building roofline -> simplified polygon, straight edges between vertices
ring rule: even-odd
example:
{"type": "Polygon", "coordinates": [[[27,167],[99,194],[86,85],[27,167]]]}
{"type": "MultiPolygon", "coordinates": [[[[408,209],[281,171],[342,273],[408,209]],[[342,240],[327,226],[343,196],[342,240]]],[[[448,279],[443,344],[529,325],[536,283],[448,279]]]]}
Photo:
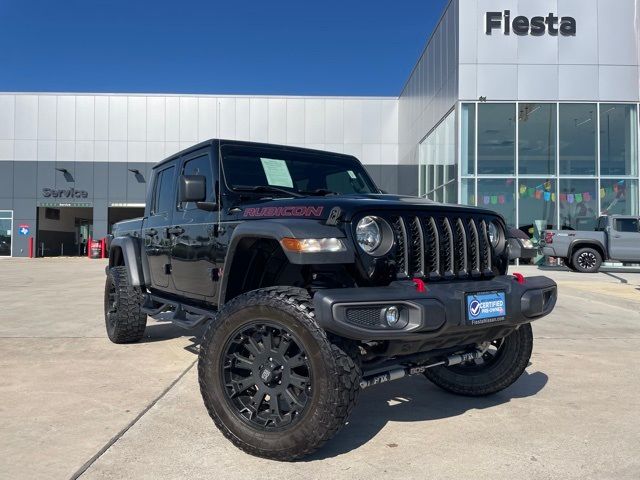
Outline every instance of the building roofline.
{"type": "Polygon", "coordinates": [[[0,91],[0,95],[40,95],[63,96],[111,96],[134,97],[168,97],[219,98],[246,98],[283,99],[325,99],[348,100],[352,99],[359,100],[399,100],[398,96],[391,95],[387,96],[365,96],[329,95],[325,96],[321,95],[277,95],[259,94],[255,95],[245,94],[210,94],[182,93],[142,93],[106,92],[66,92],[42,91],[38,92],[24,91],[0,91]]]}
{"type": "Polygon", "coordinates": [[[398,96],[398,98],[402,97],[407,87],[409,82],[421,61],[434,37],[435,33],[437,32],[441,25],[445,15],[450,7],[454,2],[454,0],[449,0],[443,10],[435,27],[429,36],[424,46],[408,76],[404,83],[402,88],[398,96]]]}

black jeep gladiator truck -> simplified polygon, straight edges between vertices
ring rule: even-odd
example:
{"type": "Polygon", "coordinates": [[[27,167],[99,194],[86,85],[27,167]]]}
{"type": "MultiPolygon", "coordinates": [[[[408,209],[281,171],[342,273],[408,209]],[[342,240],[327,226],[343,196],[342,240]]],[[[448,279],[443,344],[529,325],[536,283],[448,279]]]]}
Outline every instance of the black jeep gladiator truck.
{"type": "Polygon", "coordinates": [[[280,460],[294,460],[315,451],[344,425],[362,388],[419,373],[447,391],[466,396],[488,395],[508,387],[522,375],[532,353],[532,321],[550,313],[556,304],[557,286],[550,278],[507,275],[509,260],[518,256],[519,242],[511,242],[502,216],[479,208],[439,204],[422,199],[381,193],[356,157],[301,148],[212,139],[171,156],[154,166],[143,218],[117,223],[110,239],[104,305],[107,334],[114,343],[136,342],[143,337],[148,316],[172,321],[187,329],[208,322],[199,352],[198,373],[203,402],[214,422],[228,439],[250,454],[280,460]]]}

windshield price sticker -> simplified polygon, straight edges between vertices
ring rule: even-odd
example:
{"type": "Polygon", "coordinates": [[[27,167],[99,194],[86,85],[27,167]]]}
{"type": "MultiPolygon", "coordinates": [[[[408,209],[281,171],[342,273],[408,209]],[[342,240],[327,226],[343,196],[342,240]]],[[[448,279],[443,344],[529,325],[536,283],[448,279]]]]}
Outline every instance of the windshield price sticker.
{"type": "Polygon", "coordinates": [[[260,158],[261,162],[269,185],[274,186],[293,188],[293,181],[285,160],[264,158],[260,158]]]}

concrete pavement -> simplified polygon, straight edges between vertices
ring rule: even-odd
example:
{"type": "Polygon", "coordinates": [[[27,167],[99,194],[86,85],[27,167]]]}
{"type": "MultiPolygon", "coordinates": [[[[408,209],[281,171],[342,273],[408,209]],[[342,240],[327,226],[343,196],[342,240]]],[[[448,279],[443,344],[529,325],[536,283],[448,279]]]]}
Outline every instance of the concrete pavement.
{"type": "Polygon", "coordinates": [[[85,260],[13,260],[0,262],[1,288],[0,335],[0,478],[67,478],[80,470],[83,478],[344,478],[582,478],[636,478],[640,463],[637,451],[640,440],[640,368],[634,358],[640,347],[640,273],[582,275],[566,271],[540,272],[529,266],[516,269],[526,274],[546,274],[558,279],[561,297],[554,315],[534,324],[534,354],[526,374],[510,388],[487,399],[468,399],[445,394],[420,376],[366,390],[345,429],[313,457],[298,463],[279,463],[251,457],[236,449],[218,432],[204,410],[198,389],[193,337],[166,325],[152,324],[143,343],[127,346],[111,345],[105,337],[101,309],[103,277],[103,262],[85,260]]]}

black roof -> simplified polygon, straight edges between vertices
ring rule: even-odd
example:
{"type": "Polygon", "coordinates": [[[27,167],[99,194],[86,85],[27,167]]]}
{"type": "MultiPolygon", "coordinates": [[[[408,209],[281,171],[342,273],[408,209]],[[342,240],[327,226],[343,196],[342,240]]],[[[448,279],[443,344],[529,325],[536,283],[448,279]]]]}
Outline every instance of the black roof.
{"type": "Polygon", "coordinates": [[[160,161],[153,167],[154,169],[166,163],[204,147],[212,146],[220,142],[220,146],[228,145],[257,147],[273,149],[279,149],[285,151],[292,151],[306,153],[339,156],[347,158],[355,158],[351,155],[343,154],[329,151],[290,146],[284,145],[245,141],[222,139],[209,139],[182,150],[160,161]]]}

